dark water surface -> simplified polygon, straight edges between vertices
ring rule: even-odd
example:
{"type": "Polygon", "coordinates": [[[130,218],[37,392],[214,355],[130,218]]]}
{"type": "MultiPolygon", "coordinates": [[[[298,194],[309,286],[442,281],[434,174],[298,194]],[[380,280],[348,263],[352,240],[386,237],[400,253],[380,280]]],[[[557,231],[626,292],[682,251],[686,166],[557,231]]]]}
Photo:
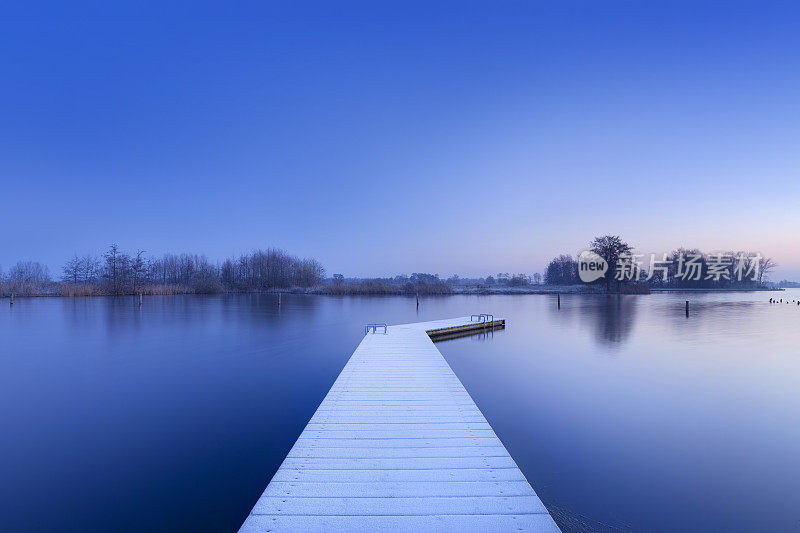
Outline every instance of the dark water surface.
{"type": "Polygon", "coordinates": [[[799,298],[800,292],[589,297],[565,294],[560,311],[551,296],[463,296],[423,299],[417,312],[413,299],[284,296],[280,310],[273,295],[150,297],[139,309],[133,298],[57,299],[18,299],[12,309],[4,299],[0,308],[0,531],[234,531],[244,519],[363,335],[364,322],[400,323],[488,312],[507,317],[507,330],[437,344],[553,515],[565,529],[656,531],[799,531],[800,519],[800,306],[767,303],[768,297],[799,298]],[[692,300],[692,316],[684,317],[683,301],[692,300]]]}

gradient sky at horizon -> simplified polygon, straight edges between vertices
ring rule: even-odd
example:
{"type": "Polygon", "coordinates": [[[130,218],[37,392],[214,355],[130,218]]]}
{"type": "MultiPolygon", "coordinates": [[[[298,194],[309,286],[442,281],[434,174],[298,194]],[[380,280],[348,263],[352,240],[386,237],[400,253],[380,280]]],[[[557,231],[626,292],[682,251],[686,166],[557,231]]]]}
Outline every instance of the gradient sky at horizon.
{"type": "Polygon", "coordinates": [[[427,272],[467,275],[541,271],[549,257],[582,250],[595,234],[618,233],[641,252],[665,252],[681,246],[715,250],[754,250],[773,257],[781,265],[772,278],[800,279],[800,149],[800,7],[791,3],[753,2],[457,2],[341,3],[266,4],[38,5],[25,13],[5,10],[0,22],[0,178],[2,189],[0,264],[5,270],[18,259],[41,260],[57,275],[64,260],[76,253],[101,253],[112,241],[129,251],[205,253],[213,261],[270,245],[320,260],[329,272],[353,276],[427,272]]]}

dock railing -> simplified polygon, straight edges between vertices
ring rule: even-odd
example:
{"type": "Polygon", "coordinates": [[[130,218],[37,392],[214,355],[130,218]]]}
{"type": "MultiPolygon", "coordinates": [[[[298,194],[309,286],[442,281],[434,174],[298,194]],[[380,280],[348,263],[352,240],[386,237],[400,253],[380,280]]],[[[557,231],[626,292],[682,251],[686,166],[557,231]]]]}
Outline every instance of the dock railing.
{"type": "Polygon", "coordinates": [[[387,323],[373,323],[365,325],[365,335],[369,333],[371,329],[373,334],[377,333],[377,328],[383,328],[383,335],[387,334],[388,328],[387,323]]]}

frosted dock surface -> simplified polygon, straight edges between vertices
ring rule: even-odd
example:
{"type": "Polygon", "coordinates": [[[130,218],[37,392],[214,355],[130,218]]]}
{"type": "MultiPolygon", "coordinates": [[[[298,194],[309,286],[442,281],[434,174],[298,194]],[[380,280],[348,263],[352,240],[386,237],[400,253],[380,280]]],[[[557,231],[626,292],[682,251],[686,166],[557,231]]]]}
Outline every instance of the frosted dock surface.
{"type": "Polygon", "coordinates": [[[390,326],[384,336],[382,327],[364,337],[240,529],[240,533],[279,531],[329,531],[352,532],[379,531],[443,531],[472,532],[513,531],[559,532],[549,513],[430,338],[428,331],[458,331],[476,324],[468,316],[455,319],[390,326]]]}

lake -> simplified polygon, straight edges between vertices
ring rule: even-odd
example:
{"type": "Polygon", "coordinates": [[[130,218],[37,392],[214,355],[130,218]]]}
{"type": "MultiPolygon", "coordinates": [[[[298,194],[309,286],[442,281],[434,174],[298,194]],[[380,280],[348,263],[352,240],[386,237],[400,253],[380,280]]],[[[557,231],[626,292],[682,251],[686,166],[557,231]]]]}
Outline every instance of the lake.
{"type": "Polygon", "coordinates": [[[366,322],[402,323],[489,312],[507,319],[506,330],[441,342],[437,345],[564,531],[797,531],[800,521],[800,306],[768,303],[769,298],[799,299],[800,290],[766,293],[690,293],[631,296],[562,295],[560,310],[553,295],[423,297],[418,311],[412,297],[371,298],[283,295],[280,308],[275,295],[166,296],[145,298],[141,309],[133,297],[77,299],[45,298],[2,300],[0,307],[0,528],[4,531],[236,531],[359,342],[366,322]],[[684,300],[691,300],[690,317],[684,315],[684,300]]]}

